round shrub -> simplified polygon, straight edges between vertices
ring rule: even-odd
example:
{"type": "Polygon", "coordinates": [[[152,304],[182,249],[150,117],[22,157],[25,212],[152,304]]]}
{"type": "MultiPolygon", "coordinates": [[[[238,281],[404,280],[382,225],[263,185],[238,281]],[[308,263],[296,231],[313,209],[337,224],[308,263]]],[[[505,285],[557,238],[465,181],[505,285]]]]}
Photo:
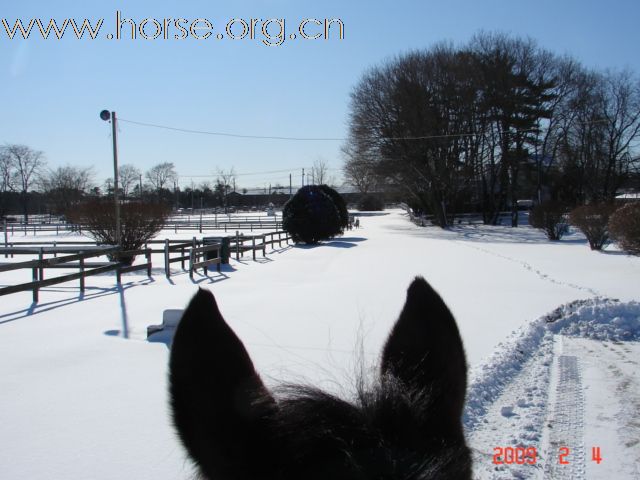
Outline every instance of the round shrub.
{"type": "Polygon", "coordinates": [[[301,188],[285,205],[283,211],[283,229],[288,232],[296,243],[302,242],[310,244],[316,243],[321,240],[326,240],[343,233],[344,229],[338,208],[331,197],[320,186],[310,185],[301,188]]]}
{"type": "Polygon", "coordinates": [[[548,240],[560,240],[568,231],[569,225],[566,218],[566,206],[560,203],[554,202],[548,202],[534,206],[529,214],[529,224],[535,228],[541,229],[546,233],[548,240]]]}
{"type": "Polygon", "coordinates": [[[334,189],[326,185],[319,185],[318,187],[326,194],[331,198],[338,211],[340,218],[340,225],[343,231],[348,225],[349,221],[349,216],[347,207],[344,198],[334,189]]]}
{"type": "Polygon", "coordinates": [[[619,245],[621,249],[635,255],[640,255],[640,203],[630,203],[616,210],[611,216],[609,223],[609,231],[611,236],[619,245]]]}
{"type": "Polygon", "coordinates": [[[571,211],[569,217],[571,224],[580,229],[587,239],[592,250],[601,250],[609,239],[609,232],[608,227],[609,219],[615,210],[615,206],[611,204],[598,204],[596,205],[586,205],[578,207],[571,211]]]}
{"type": "Polygon", "coordinates": [[[380,197],[375,195],[370,195],[368,194],[361,197],[359,201],[357,206],[358,210],[363,211],[380,211],[384,210],[384,203],[380,197]]]}

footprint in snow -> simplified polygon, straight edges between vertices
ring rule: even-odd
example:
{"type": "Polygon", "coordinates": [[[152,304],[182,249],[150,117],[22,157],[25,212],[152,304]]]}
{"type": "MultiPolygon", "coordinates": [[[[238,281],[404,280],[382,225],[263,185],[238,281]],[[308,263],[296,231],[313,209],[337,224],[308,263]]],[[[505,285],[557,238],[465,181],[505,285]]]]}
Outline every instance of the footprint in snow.
{"type": "Polygon", "coordinates": [[[517,402],[517,406],[523,408],[527,408],[533,405],[533,404],[529,402],[524,399],[519,399],[517,402]]]}
{"type": "Polygon", "coordinates": [[[512,406],[505,406],[501,407],[501,415],[505,417],[511,417],[516,415],[517,414],[513,412],[514,407],[512,406]]]}

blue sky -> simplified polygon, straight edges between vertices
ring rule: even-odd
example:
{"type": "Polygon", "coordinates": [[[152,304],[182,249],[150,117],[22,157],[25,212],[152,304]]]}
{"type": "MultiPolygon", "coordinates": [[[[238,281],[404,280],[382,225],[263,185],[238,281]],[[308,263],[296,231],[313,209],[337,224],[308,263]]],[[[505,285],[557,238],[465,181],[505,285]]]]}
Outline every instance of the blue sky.
{"type": "MultiPolygon", "coordinates": [[[[365,70],[407,50],[425,48],[444,39],[463,44],[480,30],[500,31],[534,38],[542,46],[560,54],[569,53],[590,67],[640,70],[640,3],[635,0],[583,1],[569,0],[481,0],[309,1],[303,0],[209,1],[32,1],[26,0],[2,7],[0,15],[12,26],[18,17],[26,23],[32,18],[55,19],[61,24],[65,18],[105,20],[98,39],[75,40],[70,29],[62,40],[41,40],[36,30],[28,40],[10,40],[0,25],[0,82],[3,111],[0,121],[0,143],[22,143],[45,152],[49,167],[64,165],[92,166],[98,183],[112,174],[110,127],[97,116],[102,109],[116,110],[119,118],[192,130],[268,136],[341,138],[345,136],[350,92],[365,70]],[[260,39],[216,40],[215,36],[232,18],[253,19],[283,18],[289,35],[304,18],[340,18],[346,26],[344,40],[287,40],[281,46],[266,47],[260,39]],[[144,19],[207,18],[214,26],[214,35],[206,40],[174,40],[172,30],[168,40],[106,39],[106,34],[114,32],[117,11],[139,23],[144,19]]],[[[119,162],[132,164],[143,170],[166,160],[175,164],[183,186],[205,180],[219,168],[227,170],[233,167],[238,174],[238,188],[261,187],[279,182],[287,185],[290,171],[299,184],[300,169],[321,158],[329,163],[335,176],[340,177],[340,141],[286,141],[230,138],[162,130],[121,122],[119,130],[119,162]]],[[[149,23],[148,36],[155,30],[149,23]]]]}

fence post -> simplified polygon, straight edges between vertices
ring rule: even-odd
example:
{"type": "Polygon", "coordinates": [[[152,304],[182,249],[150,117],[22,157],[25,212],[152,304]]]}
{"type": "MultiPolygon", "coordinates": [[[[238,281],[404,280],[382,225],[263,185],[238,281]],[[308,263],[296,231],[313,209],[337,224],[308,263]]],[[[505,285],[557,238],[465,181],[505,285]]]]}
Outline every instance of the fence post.
{"type": "MultiPolygon", "coordinates": [[[[80,279],[80,291],[83,292],[85,291],[85,287],[84,266],[84,258],[80,258],[79,262],[80,266],[79,270],[81,275],[79,281],[80,279]]],[[[79,252],[82,253],[84,252],[79,252]]]]}
{"type": "MultiPolygon", "coordinates": [[[[5,218],[3,223],[4,227],[4,244],[5,248],[8,248],[8,232],[7,221],[5,218]]],[[[5,258],[8,258],[8,254],[9,253],[5,252],[5,258]]]]}
{"type": "Polygon", "coordinates": [[[148,277],[152,277],[152,258],[151,249],[147,248],[146,247],[145,253],[145,257],[147,261],[147,273],[148,277]]]}
{"type": "MultiPolygon", "coordinates": [[[[34,285],[33,292],[33,302],[36,303],[38,302],[38,287],[37,283],[34,285]]],[[[32,272],[32,278],[33,282],[37,282],[38,281],[38,271],[37,267],[33,267],[32,272]]]]}
{"type": "Polygon", "coordinates": [[[252,257],[254,261],[256,260],[255,247],[255,236],[252,236],[252,257]]]}
{"type": "Polygon", "coordinates": [[[164,255],[165,271],[166,278],[170,278],[170,271],[169,252],[169,238],[165,239],[164,251],[164,255]]]}
{"type": "MultiPolygon", "coordinates": [[[[262,237],[262,249],[263,257],[266,257],[266,237],[264,234],[262,237]]],[[[272,239],[273,241],[273,236],[272,239]]]]}
{"type": "Polygon", "coordinates": [[[194,267],[193,269],[194,259],[194,251],[193,248],[190,252],[189,257],[189,275],[192,280],[193,278],[193,273],[194,267]]]}
{"type": "Polygon", "coordinates": [[[43,280],[44,278],[43,258],[44,256],[43,247],[40,247],[38,256],[39,262],[39,280],[43,280]]]}
{"type": "MultiPolygon", "coordinates": [[[[236,231],[236,260],[239,260],[240,254],[240,242],[239,231],[236,231]]],[[[226,230],[226,225],[225,227],[225,232],[226,230]]]]}

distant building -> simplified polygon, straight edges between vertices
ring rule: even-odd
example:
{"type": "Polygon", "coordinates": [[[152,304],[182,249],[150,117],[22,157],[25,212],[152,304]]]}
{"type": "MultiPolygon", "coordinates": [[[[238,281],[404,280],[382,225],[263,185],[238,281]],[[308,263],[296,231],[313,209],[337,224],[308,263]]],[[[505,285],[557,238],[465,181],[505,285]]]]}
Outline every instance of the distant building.
{"type": "MultiPolygon", "coordinates": [[[[230,192],[227,196],[227,205],[241,208],[264,207],[271,203],[276,207],[281,207],[290,199],[289,186],[284,187],[260,188],[243,189],[242,193],[236,191],[230,192]]],[[[333,188],[344,197],[346,204],[356,204],[362,195],[354,186],[348,185],[338,186],[333,188]]],[[[299,190],[300,186],[291,186],[291,195],[293,195],[299,190]]],[[[374,195],[382,195],[381,193],[371,192],[374,195]]]]}
{"type": "Polygon", "coordinates": [[[628,193],[623,193],[616,196],[615,198],[616,202],[625,203],[633,202],[637,202],[640,201],[640,193],[636,192],[626,192],[628,193]]]}

